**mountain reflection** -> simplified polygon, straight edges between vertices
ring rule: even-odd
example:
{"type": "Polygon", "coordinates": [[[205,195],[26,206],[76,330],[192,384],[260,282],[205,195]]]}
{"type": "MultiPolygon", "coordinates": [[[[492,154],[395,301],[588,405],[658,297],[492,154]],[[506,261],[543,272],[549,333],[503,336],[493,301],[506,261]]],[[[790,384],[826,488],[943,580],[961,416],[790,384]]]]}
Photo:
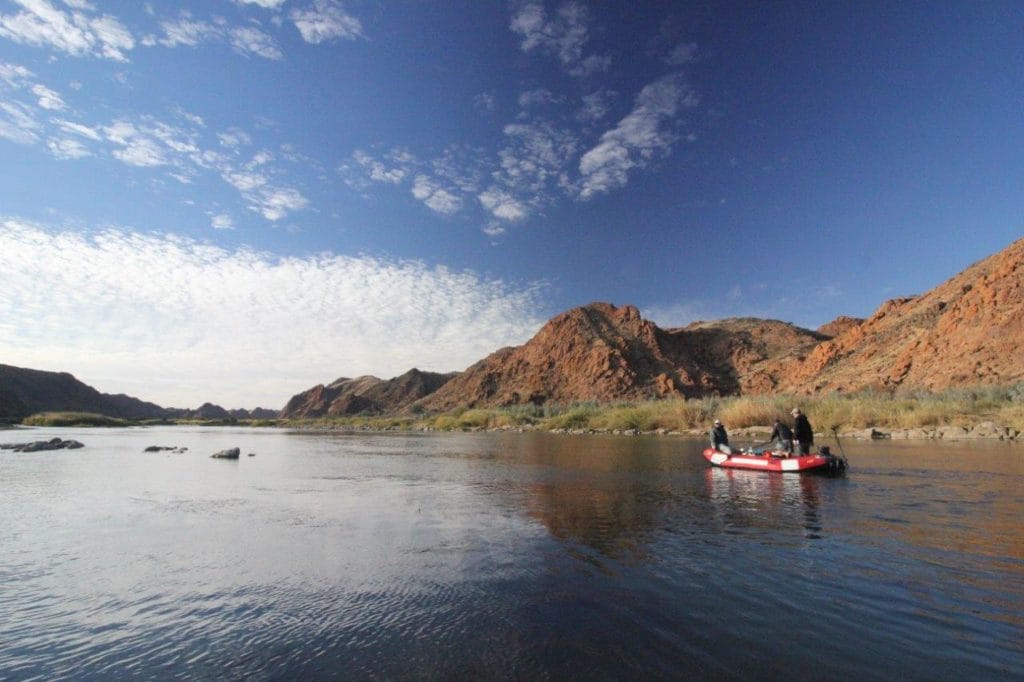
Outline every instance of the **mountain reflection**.
{"type": "Polygon", "coordinates": [[[665,513],[679,494],[672,485],[673,468],[665,466],[664,448],[647,440],[625,441],[620,438],[540,438],[533,440],[517,454],[517,463],[534,468],[529,481],[524,488],[526,513],[544,525],[553,538],[569,546],[568,550],[582,560],[598,565],[601,559],[585,550],[595,550],[600,556],[619,561],[645,559],[647,546],[664,523],[665,513]]]}

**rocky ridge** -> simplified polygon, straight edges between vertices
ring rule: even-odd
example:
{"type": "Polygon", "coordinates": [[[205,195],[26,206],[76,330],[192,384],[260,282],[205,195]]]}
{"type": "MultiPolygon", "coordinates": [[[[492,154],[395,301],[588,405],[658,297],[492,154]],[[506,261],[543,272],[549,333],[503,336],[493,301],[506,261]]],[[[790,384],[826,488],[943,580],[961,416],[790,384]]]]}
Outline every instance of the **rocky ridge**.
{"type": "Polygon", "coordinates": [[[454,377],[455,373],[444,374],[422,371],[414,368],[402,375],[389,380],[385,380],[372,376],[349,378],[342,377],[327,385],[320,384],[292,397],[278,415],[283,418],[310,418],[364,414],[381,414],[397,412],[408,407],[416,401],[435,392],[454,377]]]}
{"type": "MultiPolygon", "coordinates": [[[[396,409],[434,412],[458,408],[697,397],[709,395],[818,394],[827,392],[937,390],[955,386],[1004,385],[1024,380],[1024,240],[1020,240],[924,294],[887,301],[868,319],[842,316],[812,332],[781,321],[744,318],[694,323],[682,328],[664,329],[643,318],[635,307],[596,302],[552,317],[525,345],[500,349],[425,395],[396,409]]],[[[291,399],[288,416],[322,416],[388,408],[362,401],[382,380],[366,377],[317,387],[291,399]],[[368,382],[373,386],[354,389],[350,382],[368,382]]]]}

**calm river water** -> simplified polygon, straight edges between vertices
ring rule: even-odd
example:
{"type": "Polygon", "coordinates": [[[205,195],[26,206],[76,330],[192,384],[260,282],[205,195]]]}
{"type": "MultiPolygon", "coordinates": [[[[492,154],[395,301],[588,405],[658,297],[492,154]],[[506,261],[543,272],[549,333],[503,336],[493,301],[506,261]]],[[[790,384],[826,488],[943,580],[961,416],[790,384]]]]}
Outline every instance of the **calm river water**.
{"type": "Polygon", "coordinates": [[[653,679],[1020,679],[1024,674],[1024,444],[843,443],[853,468],[845,478],[711,470],[699,453],[704,443],[668,437],[612,437],[535,434],[315,434],[268,430],[177,428],[134,429],[26,429],[0,431],[0,443],[75,437],[85,449],[27,454],[0,452],[0,679],[653,679]],[[239,461],[209,459],[212,452],[237,445],[244,453],[239,461]],[[148,445],[189,447],[187,453],[143,453],[148,445]]]}

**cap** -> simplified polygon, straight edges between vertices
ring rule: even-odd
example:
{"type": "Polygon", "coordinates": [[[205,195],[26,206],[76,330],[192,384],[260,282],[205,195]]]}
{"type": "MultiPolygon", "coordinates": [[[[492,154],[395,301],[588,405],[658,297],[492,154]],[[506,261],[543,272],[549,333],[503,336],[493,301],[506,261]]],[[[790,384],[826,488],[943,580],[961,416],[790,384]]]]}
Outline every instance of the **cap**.
{"type": "Polygon", "coordinates": [[[793,411],[792,409],[791,414],[796,415],[800,413],[800,410],[797,408],[793,408],[793,411]]]}
{"type": "Polygon", "coordinates": [[[716,419],[714,422],[715,425],[721,425],[721,423],[722,423],[720,419],[716,419]]]}

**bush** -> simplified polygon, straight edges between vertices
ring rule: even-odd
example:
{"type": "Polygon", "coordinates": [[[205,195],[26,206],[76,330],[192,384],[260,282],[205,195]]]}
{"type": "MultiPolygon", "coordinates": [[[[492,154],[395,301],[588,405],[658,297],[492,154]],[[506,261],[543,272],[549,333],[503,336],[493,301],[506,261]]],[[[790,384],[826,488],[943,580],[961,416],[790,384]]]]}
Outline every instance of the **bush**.
{"type": "Polygon", "coordinates": [[[70,412],[45,412],[29,416],[21,422],[26,425],[37,426],[68,427],[99,426],[125,426],[131,424],[128,420],[92,413],[70,412]]]}

